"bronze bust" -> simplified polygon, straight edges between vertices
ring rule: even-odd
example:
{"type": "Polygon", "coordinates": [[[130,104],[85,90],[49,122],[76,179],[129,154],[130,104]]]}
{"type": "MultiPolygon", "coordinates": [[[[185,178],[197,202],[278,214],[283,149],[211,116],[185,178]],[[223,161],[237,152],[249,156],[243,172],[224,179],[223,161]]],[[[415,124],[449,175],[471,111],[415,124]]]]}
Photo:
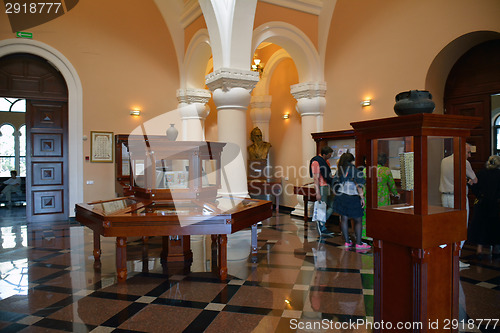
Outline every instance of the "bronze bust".
{"type": "Polygon", "coordinates": [[[267,157],[271,144],[262,140],[262,134],[261,130],[256,126],[251,132],[251,140],[254,144],[249,145],[247,149],[248,151],[248,160],[258,160],[267,159],[267,157]]]}

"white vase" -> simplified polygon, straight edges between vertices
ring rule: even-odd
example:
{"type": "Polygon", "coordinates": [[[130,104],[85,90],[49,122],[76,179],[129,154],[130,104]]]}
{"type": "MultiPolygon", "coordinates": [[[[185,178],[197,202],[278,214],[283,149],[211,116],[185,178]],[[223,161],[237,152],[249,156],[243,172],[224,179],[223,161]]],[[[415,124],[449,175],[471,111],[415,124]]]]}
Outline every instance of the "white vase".
{"type": "Polygon", "coordinates": [[[166,132],[167,140],[171,141],[175,141],[178,135],[178,130],[173,126],[176,124],[170,124],[170,126],[167,130],[166,132]]]}

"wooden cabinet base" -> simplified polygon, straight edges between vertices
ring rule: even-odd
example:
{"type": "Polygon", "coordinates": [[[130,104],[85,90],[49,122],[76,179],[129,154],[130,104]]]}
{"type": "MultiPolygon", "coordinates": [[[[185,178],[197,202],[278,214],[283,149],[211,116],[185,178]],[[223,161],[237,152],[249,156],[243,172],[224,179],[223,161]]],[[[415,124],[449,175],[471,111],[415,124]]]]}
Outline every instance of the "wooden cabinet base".
{"type": "Polygon", "coordinates": [[[430,332],[429,323],[438,321],[443,328],[447,320],[458,317],[458,304],[459,270],[458,264],[459,252],[459,243],[446,244],[428,249],[417,249],[385,241],[374,240],[374,285],[375,307],[374,321],[378,323],[384,322],[386,327],[379,332],[392,331],[396,325],[407,325],[411,329],[399,329],[400,332],[411,332],[417,326],[421,324],[421,328],[418,332],[430,332]],[[393,325],[393,329],[388,329],[389,325],[393,325]]]}

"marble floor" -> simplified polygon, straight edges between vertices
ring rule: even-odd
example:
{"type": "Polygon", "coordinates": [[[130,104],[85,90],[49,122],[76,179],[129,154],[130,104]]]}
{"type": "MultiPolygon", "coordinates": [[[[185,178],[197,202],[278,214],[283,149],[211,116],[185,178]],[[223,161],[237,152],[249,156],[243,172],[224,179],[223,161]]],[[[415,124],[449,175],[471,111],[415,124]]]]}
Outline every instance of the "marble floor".
{"type": "MultiPolygon", "coordinates": [[[[373,321],[373,256],[371,251],[357,252],[353,249],[345,249],[338,233],[338,226],[329,226],[336,234],[332,237],[320,237],[310,223],[304,228],[303,219],[285,214],[278,214],[259,225],[257,257],[253,260],[249,256],[249,235],[244,233],[229,240],[228,280],[220,283],[207,268],[210,264],[209,240],[205,237],[192,237],[193,262],[189,272],[172,268],[165,270],[160,261],[161,239],[150,239],[147,259],[143,257],[143,246],[140,239],[130,239],[127,247],[128,255],[127,268],[129,273],[126,283],[117,283],[114,260],[114,239],[102,238],[102,266],[95,269],[92,253],[92,233],[74,221],[26,224],[23,207],[0,207],[0,332],[372,332],[367,323],[373,321]],[[366,325],[342,329],[334,323],[358,322],[366,325]]],[[[473,246],[466,246],[463,252],[463,260],[471,264],[469,268],[461,270],[460,319],[499,319],[500,315],[500,259],[487,256],[476,259],[473,246]]],[[[482,326],[464,328],[460,332],[500,332],[500,323],[491,322],[487,328],[484,320],[482,326]]]]}

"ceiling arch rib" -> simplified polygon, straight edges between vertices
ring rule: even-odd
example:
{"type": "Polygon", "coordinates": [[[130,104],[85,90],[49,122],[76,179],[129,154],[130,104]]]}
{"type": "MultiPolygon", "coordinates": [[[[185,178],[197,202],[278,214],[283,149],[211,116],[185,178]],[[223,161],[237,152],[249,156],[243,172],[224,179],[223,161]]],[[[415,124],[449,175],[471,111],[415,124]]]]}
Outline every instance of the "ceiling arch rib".
{"type": "Polygon", "coordinates": [[[230,0],[226,1],[214,0],[200,0],[199,2],[203,13],[210,37],[214,64],[214,70],[225,68],[229,68],[243,70],[249,70],[251,58],[251,46],[247,41],[251,40],[252,32],[257,0],[230,0]]]}
{"type": "Polygon", "coordinates": [[[300,82],[319,81],[324,81],[324,74],[319,55],[314,45],[306,35],[298,28],[290,24],[283,22],[269,22],[258,27],[254,31],[254,36],[252,42],[252,55],[260,43],[265,42],[271,42],[280,46],[287,51],[295,63],[297,69],[300,82]]]}

